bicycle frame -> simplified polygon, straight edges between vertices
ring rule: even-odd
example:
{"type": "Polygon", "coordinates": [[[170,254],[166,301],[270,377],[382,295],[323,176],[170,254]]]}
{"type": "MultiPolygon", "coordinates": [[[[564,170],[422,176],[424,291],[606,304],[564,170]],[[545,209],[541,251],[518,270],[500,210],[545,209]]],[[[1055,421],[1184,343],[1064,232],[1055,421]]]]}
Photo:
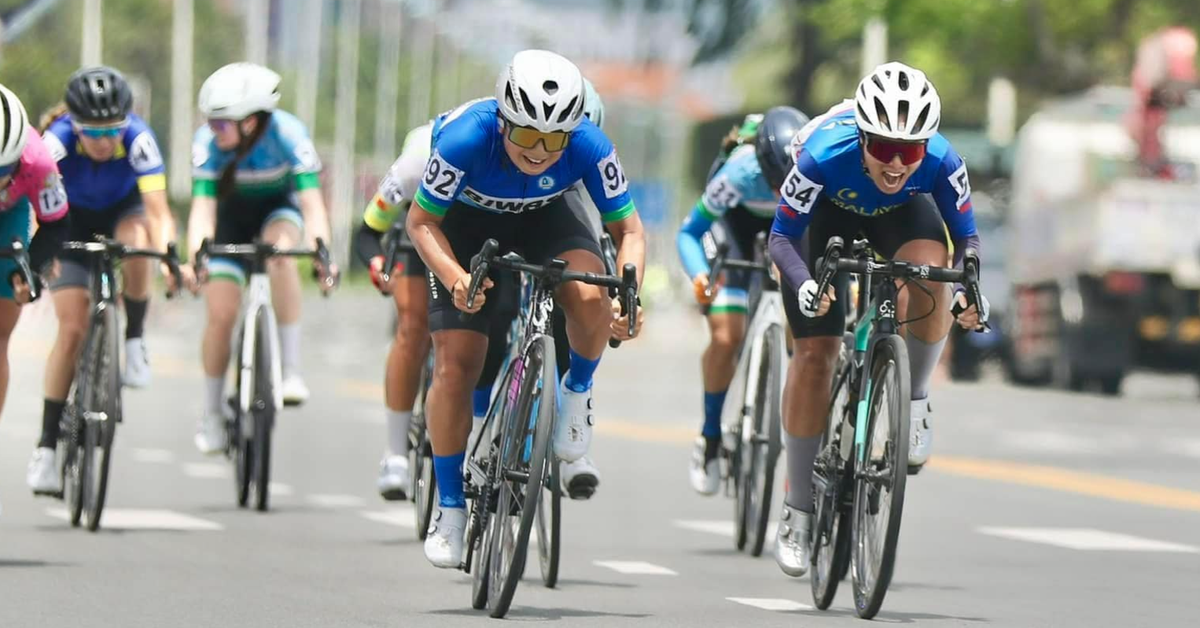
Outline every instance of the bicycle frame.
{"type": "MultiPolygon", "coordinates": [[[[722,412],[724,430],[731,434],[740,433],[746,436],[749,432],[748,422],[752,420],[754,410],[752,397],[759,385],[760,370],[752,367],[760,362],[764,344],[763,339],[772,325],[778,325],[781,330],[786,329],[786,321],[781,294],[777,287],[765,288],[750,320],[746,338],[739,350],[739,355],[735,372],[729,388],[729,399],[741,399],[741,404],[735,407],[727,403],[722,412]]],[[[786,352],[780,351],[779,373],[786,373],[788,358],[786,352]]]]}
{"type": "MultiPolygon", "coordinates": [[[[854,437],[855,457],[858,462],[864,462],[866,454],[866,423],[870,406],[870,393],[872,383],[868,375],[865,387],[860,386],[862,374],[871,372],[870,356],[874,353],[870,350],[881,338],[897,334],[900,325],[896,317],[896,304],[898,300],[898,289],[894,281],[886,279],[880,282],[879,293],[872,302],[872,264],[867,265],[867,280],[861,283],[861,302],[866,305],[863,315],[854,325],[854,351],[851,362],[850,392],[857,400],[855,411],[854,437]]],[[[843,448],[848,443],[843,439],[843,448]]],[[[849,454],[843,449],[843,455],[849,454]]]]}

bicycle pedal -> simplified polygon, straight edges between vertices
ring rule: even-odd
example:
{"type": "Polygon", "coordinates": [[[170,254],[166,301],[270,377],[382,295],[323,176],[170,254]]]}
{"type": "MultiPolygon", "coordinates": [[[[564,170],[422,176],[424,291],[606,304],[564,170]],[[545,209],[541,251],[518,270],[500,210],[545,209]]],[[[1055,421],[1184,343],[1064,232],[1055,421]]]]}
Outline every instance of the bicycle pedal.
{"type": "Polygon", "coordinates": [[[381,491],[381,495],[385,501],[407,501],[407,491],[403,488],[396,488],[383,491],[381,491]]]}

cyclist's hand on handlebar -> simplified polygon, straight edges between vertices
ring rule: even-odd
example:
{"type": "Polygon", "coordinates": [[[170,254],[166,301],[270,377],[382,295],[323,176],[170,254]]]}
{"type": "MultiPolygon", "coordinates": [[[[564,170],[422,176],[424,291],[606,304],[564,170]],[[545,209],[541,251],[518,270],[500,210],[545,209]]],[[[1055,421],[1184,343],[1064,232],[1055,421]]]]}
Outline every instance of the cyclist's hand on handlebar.
{"type": "Polygon", "coordinates": [[[194,295],[198,295],[201,285],[207,281],[207,269],[206,265],[197,266],[194,262],[190,264],[180,264],[180,274],[183,280],[184,286],[187,289],[194,295]]]}
{"type": "Polygon", "coordinates": [[[475,296],[473,307],[467,308],[467,298],[471,280],[471,272],[463,272],[459,276],[453,283],[452,290],[455,307],[461,311],[469,314],[473,314],[481,310],[486,301],[486,290],[490,289],[495,283],[488,277],[484,277],[481,285],[475,296]]]}
{"type": "Polygon", "coordinates": [[[825,294],[818,300],[816,296],[818,285],[815,280],[809,279],[798,289],[798,298],[801,313],[806,317],[813,318],[824,316],[830,310],[833,302],[837,300],[833,286],[828,286],[825,294]]]}
{"type": "Polygon", "coordinates": [[[612,299],[611,303],[613,318],[611,325],[611,338],[624,342],[632,339],[636,337],[640,334],[645,319],[644,310],[641,305],[637,305],[637,319],[633,335],[629,335],[629,315],[621,315],[621,298],[617,297],[612,299]]]}
{"type": "Polygon", "coordinates": [[[328,295],[337,287],[340,277],[340,271],[338,267],[335,263],[330,262],[327,267],[319,261],[314,261],[313,268],[321,290],[324,295],[328,295]]]}
{"type": "Polygon", "coordinates": [[[10,280],[14,295],[13,298],[18,305],[24,305],[32,301],[30,287],[23,279],[20,273],[14,271],[11,275],[10,280]]]}
{"type": "Polygon", "coordinates": [[[703,305],[709,305],[715,300],[716,296],[720,289],[722,283],[718,280],[715,286],[711,284],[707,273],[702,273],[693,278],[693,284],[694,296],[698,304],[703,305]]]}
{"type": "Polygon", "coordinates": [[[967,300],[966,293],[962,291],[958,291],[954,296],[953,302],[957,306],[953,308],[957,313],[956,320],[963,329],[970,331],[975,331],[982,330],[987,322],[990,312],[990,305],[986,297],[982,295],[982,317],[974,304],[967,306],[967,300]]]}
{"type": "MultiPolygon", "coordinates": [[[[170,267],[164,262],[160,262],[160,273],[164,278],[166,284],[167,292],[173,294],[182,289],[183,287],[176,284],[175,277],[170,271],[170,267]]],[[[186,265],[180,264],[180,273],[185,285],[187,284],[187,276],[184,269],[186,265]]]]}
{"type": "Polygon", "coordinates": [[[400,267],[399,263],[391,271],[388,282],[384,283],[383,272],[383,268],[385,264],[384,256],[380,255],[376,255],[370,259],[369,268],[370,278],[375,288],[385,295],[390,295],[392,292],[392,284],[396,279],[397,272],[400,267]]]}

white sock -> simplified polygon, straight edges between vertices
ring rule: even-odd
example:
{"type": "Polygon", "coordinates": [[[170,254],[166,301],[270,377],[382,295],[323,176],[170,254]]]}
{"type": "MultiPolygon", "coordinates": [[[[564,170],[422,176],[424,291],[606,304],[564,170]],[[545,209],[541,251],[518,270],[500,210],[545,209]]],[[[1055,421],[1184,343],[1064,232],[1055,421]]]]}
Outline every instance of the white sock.
{"type": "Polygon", "coordinates": [[[208,413],[223,416],[225,404],[224,385],[225,382],[224,377],[206,377],[207,405],[208,413]]]}
{"type": "Polygon", "coordinates": [[[395,411],[387,408],[386,413],[388,432],[389,455],[398,455],[402,456],[407,454],[409,445],[408,434],[412,415],[412,411],[395,411]]]}
{"type": "Polygon", "coordinates": [[[280,340],[280,352],[282,376],[286,378],[290,376],[299,374],[300,358],[300,335],[301,329],[299,323],[285,325],[278,325],[280,340]]]}

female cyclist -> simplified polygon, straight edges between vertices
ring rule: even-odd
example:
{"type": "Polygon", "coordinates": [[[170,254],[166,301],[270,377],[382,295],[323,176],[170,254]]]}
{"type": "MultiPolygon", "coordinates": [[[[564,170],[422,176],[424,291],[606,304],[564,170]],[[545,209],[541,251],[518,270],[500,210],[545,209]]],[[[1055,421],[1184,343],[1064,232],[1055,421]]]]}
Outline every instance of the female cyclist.
{"type": "MultiPolygon", "coordinates": [[[[293,248],[318,239],[329,241],[328,218],[319,183],[321,163],[305,126],[291,114],[278,109],[280,76],[268,68],[250,63],[234,63],[218,69],[202,84],[198,105],[208,122],[196,131],[193,147],[193,199],[188,231],[189,251],[196,252],[205,238],[224,244],[250,243],[257,238],[282,248],[293,248]]],[[[226,448],[224,380],[230,354],[230,341],[247,272],[239,263],[217,257],[207,263],[206,285],[207,318],[202,343],[202,358],[206,379],[206,403],[195,441],[201,452],[214,454],[226,448]]],[[[279,257],[268,262],[273,304],[279,327],[283,399],[289,406],[305,402],[309,393],[299,373],[300,335],[300,284],[294,259],[279,257]]],[[[336,277],[337,268],[316,268],[323,278],[336,277]]],[[[334,282],[322,281],[323,290],[334,282]]]]}
{"type": "MultiPolygon", "coordinates": [[[[43,117],[44,144],[58,163],[73,208],[69,240],[90,241],[96,234],[113,237],[130,247],[164,250],[176,231],[167,201],[163,159],[154,135],[144,121],[131,112],[133,97],[128,83],[118,71],[104,66],[80,69],[68,81],[64,101],[43,117]]],[[[46,364],[42,432],[29,466],[28,483],[35,493],[56,493],[61,483],[55,456],[60,420],[85,335],[89,311],[89,273],[86,258],[73,252],[60,253],[59,271],[50,285],[58,321],[58,334],[46,364]]],[[[153,265],[149,259],[128,259],[121,264],[124,309],[126,314],[125,367],[121,383],[136,388],[146,387],[151,377],[143,336],[153,265]]]]}

